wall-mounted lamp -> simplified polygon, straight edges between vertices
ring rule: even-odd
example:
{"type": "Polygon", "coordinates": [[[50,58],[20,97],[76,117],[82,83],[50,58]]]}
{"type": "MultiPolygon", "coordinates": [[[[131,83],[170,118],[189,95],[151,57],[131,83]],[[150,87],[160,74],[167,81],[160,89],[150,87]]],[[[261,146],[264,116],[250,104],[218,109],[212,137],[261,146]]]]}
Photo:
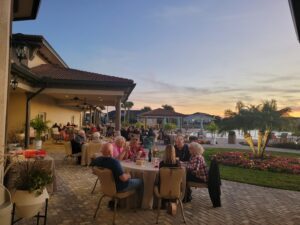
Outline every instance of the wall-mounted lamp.
{"type": "Polygon", "coordinates": [[[28,50],[27,46],[23,45],[19,45],[21,46],[17,46],[16,49],[17,59],[18,57],[20,64],[22,60],[27,58],[27,54],[28,50]]]}
{"type": "Polygon", "coordinates": [[[15,89],[16,91],[16,89],[18,86],[18,82],[16,78],[16,76],[14,76],[12,80],[10,81],[10,85],[14,91],[15,89]]]}

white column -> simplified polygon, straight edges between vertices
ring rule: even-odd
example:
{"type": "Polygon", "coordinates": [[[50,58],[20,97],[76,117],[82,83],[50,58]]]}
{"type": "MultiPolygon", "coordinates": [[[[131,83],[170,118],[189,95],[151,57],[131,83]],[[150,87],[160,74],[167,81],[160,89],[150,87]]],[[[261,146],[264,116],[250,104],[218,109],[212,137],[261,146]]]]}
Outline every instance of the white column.
{"type": "Polygon", "coordinates": [[[121,125],[121,101],[122,100],[118,99],[115,106],[116,111],[115,122],[115,134],[116,136],[120,135],[121,125]]]}
{"type": "MultiPolygon", "coordinates": [[[[1,82],[0,97],[0,153],[4,153],[5,149],[6,139],[6,130],[7,108],[7,104],[9,80],[10,66],[10,40],[11,34],[12,12],[12,0],[1,0],[0,3],[0,61],[0,78],[1,82]]],[[[0,183],[3,183],[3,163],[0,168],[0,183]]]]}

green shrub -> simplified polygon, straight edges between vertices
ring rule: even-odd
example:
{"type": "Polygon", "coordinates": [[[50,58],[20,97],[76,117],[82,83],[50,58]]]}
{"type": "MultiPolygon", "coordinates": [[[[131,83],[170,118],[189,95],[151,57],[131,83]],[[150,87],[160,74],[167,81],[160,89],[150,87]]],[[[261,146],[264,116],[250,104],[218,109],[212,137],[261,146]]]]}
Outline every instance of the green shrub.
{"type": "Polygon", "coordinates": [[[173,130],[177,128],[177,125],[173,123],[166,123],[164,126],[164,130],[169,131],[173,130]]]}
{"type": "Polygon", "coordinates": [[[41,138],[42,133],[48,130],[49,129],[48,125],[49,121],[43,121],[43,119],[37,116],[37,117],[31,120],[30,122],[30,126],[35,129],[36,135],[36,139],[38,140],[42,139],[41,138]]]}

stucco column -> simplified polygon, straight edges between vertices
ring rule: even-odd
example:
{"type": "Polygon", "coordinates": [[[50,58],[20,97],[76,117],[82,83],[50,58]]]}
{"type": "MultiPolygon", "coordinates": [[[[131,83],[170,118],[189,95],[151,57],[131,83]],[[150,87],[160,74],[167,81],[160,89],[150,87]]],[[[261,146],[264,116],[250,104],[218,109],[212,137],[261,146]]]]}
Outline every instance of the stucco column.
{"type": "MultiPolygon", "coordinates": [[[[11,34],[12,12],[12,0],[1,0],[0,3],[0,61],[0,78],[1,82],[0,97],[0,153],[4,153],[5,149],[6,139],[6,130],[7,108],[8,88],[9,84],[10,62],[10,40],[11,34]]],[[[3,164],[0,168],[0,182],[3,183],[3,164]]]]}
{"type": "Polygon", "coordinates": [[[116,113],[115,120],[115,134],[116,136],[120,135],[121,125],[121,101],[122,100],[118,99],[115,106],[116,113]]]}
{"type": "Polygon", "coordinates": [[[181,118],[179,117],[176,118],[177,120],[176,119],[177,125],[178,126],[176,127],[181,128],[181,118]]]}

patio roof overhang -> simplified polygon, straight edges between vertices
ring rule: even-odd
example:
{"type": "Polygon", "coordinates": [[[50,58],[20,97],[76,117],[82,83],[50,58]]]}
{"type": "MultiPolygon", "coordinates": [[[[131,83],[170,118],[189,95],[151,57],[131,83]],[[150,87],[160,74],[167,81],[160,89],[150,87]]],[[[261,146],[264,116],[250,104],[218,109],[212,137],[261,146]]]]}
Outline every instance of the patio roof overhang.
{"type": "Polygon", "coordinates": [[[299,42],[300,42],[300,1],[298,0],[289,0],[289,3],[292,16],[296,32],[297,37],[299,42]]]}
{"type": "Polygon", "coordinates": [[[136,85],[134,82],[122,82],[114,81],[116,82],[82,80],[62,79],[54,79],[50,77],[40,77],[25,66],[19,65],[15,63],[12,63],[11,70],[12,74],[18,76],[18,81],[19,83],[18,88],[24,91],[34,93],[41,88],[45,88],[42,93],[52,97],[56,99],[59,105],[69,107],[77,107],[83,104],[98,106],[114,106],[118,101],[125,102],[136,85]]]}
{"type": "Polygon", "coordinates": [[[28,20],[32,20],[36,19],[40,4],[40,0],[14,0],[13,3],[13,20],[16,21],[28,20]]]}

